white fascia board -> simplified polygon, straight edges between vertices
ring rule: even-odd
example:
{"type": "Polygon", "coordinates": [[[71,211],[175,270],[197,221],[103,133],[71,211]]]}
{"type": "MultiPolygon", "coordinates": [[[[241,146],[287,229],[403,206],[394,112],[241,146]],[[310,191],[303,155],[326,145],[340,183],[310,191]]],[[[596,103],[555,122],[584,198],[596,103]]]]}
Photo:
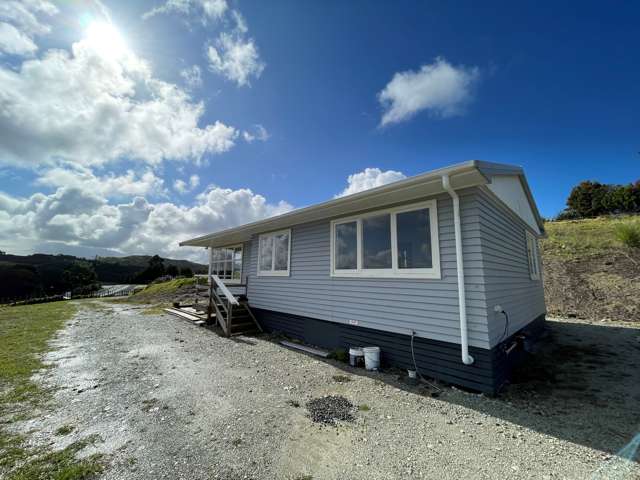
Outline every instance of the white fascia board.
{"type": "Polygon", "coordinates": [[[490,180],[477,168],[477,161],[470,161],[423,174],[354,194],[296,210],[280,215],[230,229],[181,242],[179,246],[189,246],[214,247],[247,241],[255,234],[264,233],[310,222],[331,219],[364,211],[425,198],[444,192],[441,179],[443,174],[448,174],[455,189],[487,184],[490,180]]]}

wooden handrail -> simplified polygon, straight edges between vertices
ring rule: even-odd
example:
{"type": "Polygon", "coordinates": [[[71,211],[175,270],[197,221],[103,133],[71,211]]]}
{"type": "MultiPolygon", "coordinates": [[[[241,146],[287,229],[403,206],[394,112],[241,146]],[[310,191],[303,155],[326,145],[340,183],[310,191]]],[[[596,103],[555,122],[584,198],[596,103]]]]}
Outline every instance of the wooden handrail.
{"type": "Polygon", "coordinates": [[[223,294],[232,305],[240,305],[237,299],[217,275],[211,275],[210,277],[223,294]]]}

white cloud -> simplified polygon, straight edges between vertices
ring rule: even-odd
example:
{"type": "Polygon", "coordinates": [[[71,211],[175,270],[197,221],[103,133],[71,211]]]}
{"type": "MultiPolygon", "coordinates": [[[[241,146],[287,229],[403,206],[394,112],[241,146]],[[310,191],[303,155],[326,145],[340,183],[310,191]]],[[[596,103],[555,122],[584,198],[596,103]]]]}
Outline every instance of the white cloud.
{"type": "Polygon", "coordinates": [[[202,84],[201,68],[197,65],[192,66],[181,70],[180,74],[188,88],[192,89],[199,88],[202,84]]]}
{"type": "Polygon", "coordinates": [[[143,14],[142,18],[146,20],[159,14],[169,14],[176,13],[187,17],[199,19],[202,24],[206,25],[210,20],[220,20],[228,9],[227,0],[167,0],[165,3],[148,11],[143,14]]]}
{"type": "MultiPolygon", "coordinates": [[[[177,246],[179,241],[255,221],[292,210],[293,206],[286,202],[271,203],[264,197],[245,188],[234,190],[211,185],[195,197],[191,205],[182,205],[165,201],[151,202],[144,198],[144,192],[152,192],[156,187],[142,187],[154,183],[148,173],[98,177],[84,170],[71,173],[55,168],[46,172],[39,180],[39,184],[58,188],[51,194],[36,193],[25,199],[0,192],[0,250],[25,253],[36,251],[61,252],[83,255],[104,254],[156,254],[177,258],[189,258],[204,261],[203,249],[188,249],[177,246]],[[111,202],[114,191],[124,192],[125,188],[115,187],[119,183],[138,186],[128,190],[130,199],[111,202]],[[98,188],[98,182],[111,183],[112,188],[98,188]],[[66,181],[68,185],[56,187],[66,181]]],[[[377,168],[368,168],[348,177],[348,185],[341,196],[405,178],[402,173],[390,170],[384,172],[377,168]]],[[[201,182],[196,174],[183,181],[186,188],[195,189],[201,182]]]]}
{"type": "Polygon", "coordinates": [[[406,177],[402,172],[391,170],[383,171],[378,168],[367,168],[363,171],[349,175],[347,180],[348,186],[340,193],[335,196],[340,197],[353,194],[362,191],[366,190],[404,179],[406,177]]]}
{"type": "Polygon", "coordinates": [[[122,176],[111,173],[101,176],[97,176],[88,168],[72,164],[65,167],[57,167],[46,170],[36,179],[36,184],[57,188],[62,187],[71,187],[86,191],[95,193],[106,198],[121,198],[135,196],[165,196],[164,179],[158,177],[150,168],[140,174],[128,169],[122,176]]]}
{"type": "Polygon", "coordinates": [[[257,123],[254,127],[253,132],[247,131],[243,131],[242,135],[246,142],[251,143],[256,140],[261,141],[265,141],[269,139],[270,135],[264,126],[257,123]]]}
{"type": "Polygon", "coordinates": [[[0,49],[0,53],[25,56],[33,54],[38,48],[34,41],[35,37],[49,33],[51,27],[47,24],[42,22],[39,17],[43,15],[52,16],[58,13],[57,7],[47,0],[6,0],[0,3],[0,49]]]}
{"type": "MultiPolygon", "coordinates": [[[[158,253],[165,256],[182,257],[198,255],[195,251],[178,247],[178,241],[250,222],[288,211],[292,208],[287,202],[268,203],[266,199],[248,189],[233,190],[212,186],[196,197],[195,203],[191,206],[177,205],[169,202],[150,203],[143,197],[134,197],[131,201],[118,204],[110,204],[104,197],[77,187],[61,187],[49,195],[37,193],[28,198],[17,198],[0,192],[0,249],[11,251],[23,251],[30,246],[42,248],[49,243],[62,242],[70,247],[75,246],[85,254],[92,249],[96,252],[106,248],[122,254],[139,254],[158,253]]],[[[191,185],[197,181],[190,179],[191,185]]]]}
{"type": "Polygon", "coordinates": [[[243,86],[250,85],[250,81],[251,77],[259,78],[266,65],[261,60],[256,46],[253,40],[236,31],[232,33],[222,32],[216,41],[215,46],[210,45],[207,50],[207,54],[211,71],[222,75],[226,78],[234,82],[239,86],[243,86]]]}
{"type": "Polygon", "coordinates": [[[420,111],[426,110],[437,116],[445,118],[463,114],[466,106],[473,97],[473,89],[479,78],[479,71],[478,67],[453,66],[442,58],[437,58],[433,64],[423,66],[417,71],[408,71],[396,73],[392,79],[378,95],[379,101],[383,108],[383,115],[381,121],[381,126],[408,120],[420,111]]]}
{"type": "Polygon", "coordinates": [[[104,54],[101,44],[89,38],[73,44],[71,51],[49,49],[42,58],[24,61],[17,72],[0,66],[0,155],[5,162],[20,166],[54,163],[60,159],[71,160],[84,164],[102,164],[126,157],[154,164],[167,160],[191,160],[199,162],[205,154],[223,153],[233,147],[238,131],[218,121],[202,127],[198,126],[205,110],[202,102],[194,102],[188,94],[175,85],[154,78],[149,65],[128,49],[113,56],[104,54]]]}
{"type": "Polygon", "coordinates": [[[181,194],[186,194],[189,190],[186,182],[180,179],[176,179],[173,186],[174,190],[181,194]]]}
{"type": "Polygon", "coordinates": [[[189,177],[188,183],[181,179],[175,179],[173,186],[174,190],[180,194],[185,194],[190,192],[197,188],[200,183],[200,179],[198,175],[194,174],[189,177]]]}
{"type": "Polygon", "coordinates": [[[31,38],[21,32],[11,24],[0,22],[0,53],[5,53],[13,55],[32,55],[38,48],[31,38]]]}

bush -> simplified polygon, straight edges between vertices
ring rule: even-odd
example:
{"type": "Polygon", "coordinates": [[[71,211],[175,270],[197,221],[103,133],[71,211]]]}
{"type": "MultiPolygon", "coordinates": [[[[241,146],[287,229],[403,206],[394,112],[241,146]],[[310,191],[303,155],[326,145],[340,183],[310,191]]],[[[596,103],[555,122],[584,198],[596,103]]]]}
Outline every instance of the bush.
{"type": "Polygon", "coordinates": [[[624,245],[630,248],[636,248],[640,249],[640,223],[625,222],[620,224],[615,227],[615,234],[617,239],[624,245]]]}
{"type": "Polygon", "coordinates": [[[349,357],[348,351],[342,348],[337,348],[330,353],[329,358],[331,358],[344,362],[348,361],[349,357]]]}

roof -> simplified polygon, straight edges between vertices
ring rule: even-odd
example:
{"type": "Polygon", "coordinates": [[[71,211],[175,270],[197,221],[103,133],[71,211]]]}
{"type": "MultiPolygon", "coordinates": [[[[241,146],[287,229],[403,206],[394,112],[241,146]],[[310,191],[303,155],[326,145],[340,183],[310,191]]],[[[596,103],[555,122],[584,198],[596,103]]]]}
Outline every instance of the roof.
{"type": "Polygon", "coordinates": [[[490,183],[490,178],[495,175],[515,175],[519,177],[541,231],[543,231],[543,223],[530,191],[522,168],[518,166],[472,160],[411,177],[395,182],[371,189],[306,207],[293,210],[283,214],[180,242],[179,246],[221,247],[248,241],[253,235],[282,229],[304,223],[335,218],[399,203],[415,200],[445,192],[441,178],[444,174],[449,175],[451,186],[456,190],[490,183]]]}

